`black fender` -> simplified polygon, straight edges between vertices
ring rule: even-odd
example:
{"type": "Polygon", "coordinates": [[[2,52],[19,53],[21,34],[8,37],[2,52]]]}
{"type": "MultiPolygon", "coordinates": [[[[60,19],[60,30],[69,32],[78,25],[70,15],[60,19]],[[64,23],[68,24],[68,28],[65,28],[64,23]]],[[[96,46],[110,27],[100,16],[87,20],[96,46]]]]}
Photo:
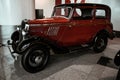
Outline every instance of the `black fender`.
{"type": "Polygon", "coordinates": [[[96,32],[96,36],[95,34],[94,37],[93,41],[95,41],[95,39],[99,34],[103,34],[103,36],[110,38],[108,39],[113,39],[114,38],[114,34],[113,33],[109,33],[107,30],[103,29],[104,30],[100,30],[97,34],[96,32]]]}
{"type": "Polygon", "coordinates": [[[40,37],[33,37],[22,41],[18,44],[17,49],[18,54],[21,54],[26,50],[27,50],[28,47],[29,49],[30,44],[31,45],[35,43],[42,43],[40,44],[44,45],[44,47],[48,48],[46,49],[51,49],[56,53],[67,53],[69,50],[65,47],[59,46],[55,41],[51,41],[47,39],[40,37]],[[28,45],[26,49],[24,50],[21,50],[21,48],[25,45],[29,44],[29,46],[28,45]]]}
{"type": "Polygon", "coordinates": [[[16,51],[17,49],[18,54],[21,54],[23,51],[21,49],[23,46],[29,44],[38,40],[37,38],[33,37],[31,38],[29,38],[20,42],[18,45],[16,51]]]}
{"type": "Polygon", "coordinates": [[[120,50],[119,50],[116,55],[114,59],[114,61],[115,65],[120,66],[120,50]]]}
{"type": "Polygon", "coordinates": [[[20,30],[16,30],[16,31],[12,33],[11,38],[11,40],[15,42],[18,41],[19,42],[23,40],[23,38],[22,31],[20,30]]]}
{"type": "Polygon", "coordinates": [[[19,36],[20,34],[18,30],[14,32],[13,32],[11,36],[11,40],[15,41],[19,40],[19,36]]]}
{"type": "Polygon", "coordinates": [[[106,34],[103,36],[109,37],[109,32],[106,30],[102,30],[97,33],[99,34],[106,34]]]}
{"type": "Polygon", "coordinates": [[[108,37],[108,32],[105,30],[101,30],[98,32],[92,37],[91,41],[92,42],[88,44],[91,46],[93,46],[95,42],[98,35],[101,34],[102,34],[106,37],[108,37]],[[104,35],[105,34],[107,35],[104,35]]]}
{"type": "Polygon", "coordinates": [[[101,30],[100,32],[105,33],[108,38],[111,39],[115,38],[115,34],[112,32],[111,34],[109,31],[105,30],[101,30]]]}

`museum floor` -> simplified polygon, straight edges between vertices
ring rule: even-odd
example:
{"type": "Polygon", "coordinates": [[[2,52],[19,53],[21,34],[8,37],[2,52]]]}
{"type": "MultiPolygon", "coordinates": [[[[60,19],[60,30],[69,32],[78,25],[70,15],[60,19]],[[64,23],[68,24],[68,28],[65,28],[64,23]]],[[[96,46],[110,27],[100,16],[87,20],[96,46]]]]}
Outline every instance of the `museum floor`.
{"type": "Polygon", "coordinates": [[[16,60],[16,61],[12,58],[8,49],[7,46],[0,47],[0,80],[116,80],[117,73],[118,71],[118,67],[114,65],[113,60],[113,59],[115,55],[118,51],[120,48],[120,38],[116,38],[113,40],[109,40],[109,43],[106,50],[104,52],[97,54],[93,52],[94,51],[87,49],[89,50],[81,50],[67,54],[57,54],[51,55],[51,57],[48,66],[42,71],[35,74],[32,74],[25,71],[20,64],[20,59],[16,60]]]}

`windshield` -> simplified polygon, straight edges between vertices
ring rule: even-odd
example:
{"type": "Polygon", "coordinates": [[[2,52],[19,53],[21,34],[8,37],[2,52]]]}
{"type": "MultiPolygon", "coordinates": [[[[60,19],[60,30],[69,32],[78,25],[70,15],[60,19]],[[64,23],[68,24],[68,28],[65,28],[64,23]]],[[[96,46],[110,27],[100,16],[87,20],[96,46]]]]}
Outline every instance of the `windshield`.
{"type": "Polygon", "coordinates": [[[55,7],[54,10],[52,17],[57,17],[62,16],[63,17],[70,18],[72,10],[72,8],[71,7],[67,7],[61,6],[63,7],[55,7]]]}

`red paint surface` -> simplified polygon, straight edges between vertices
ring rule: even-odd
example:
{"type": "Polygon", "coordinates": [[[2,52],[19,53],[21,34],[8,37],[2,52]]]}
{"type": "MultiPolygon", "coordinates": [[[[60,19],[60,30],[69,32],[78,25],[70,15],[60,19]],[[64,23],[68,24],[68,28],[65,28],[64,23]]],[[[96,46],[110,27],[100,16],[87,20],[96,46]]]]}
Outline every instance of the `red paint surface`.
{"type": "Polygon", "coordinates": [[[57,5],[61,4],[61,0],[55,0],[55,5],[57,5]]]}
{"type": "Polygon", "coordinates": [[[82,0],[81,3],[85,3],[86,0],[82,0]]]}
{"type": "Polygon", "coordinates": [[[40,19],[33,20],[31,20],[30,19],[29,24],[43,24],[54,23],[52,22],[57,23],[61,23],[68,22],[68,19],[61,17],[54,17],[50,18],[40,19]]]}
{"type": "MultiPolygon", "coordinates": [[[[94,13],[93,18],[89,19],[69,19],[62,17],[55,17],[43,19],[33,20],[29,20],[28,22],[30,26],[29,31],[30,35],[34,36],[38,36],[43,37],[57,43],[59,45],[64,46],[68,47],[66,46],[71,46],[83,44],[91,42],[98,32],[104,29],[111,33],[112,33],[112,30],[110,26],[112,26],[110,21],[110,17],[111,17],[109,13],[109,11],[107,11],[107,15],[106,16],[108,17],[101,19],[97,19],[96,20],[95,15],[94,13]]],[[[98,6],[94,7],[94,9],[98,8],[96,7],[98,6]]],[[[110,9],[107,9],[105,6],[106,10],[108,10],[110,9]]],[[[91,7],[92,9],[92,6],[88,6],[91,7]]],[[[102,8],[104,8],[103,6],[102,8]]]]}
{"type": "Polygon", "coordinates": [[[59,45],[64,46],[69,46],[78,45],[90,42],[91,40],[92,42],[92,38],[96,36],[94,35],[101,30],[105,28],[106,28],[106,21],[105,19],[99,20],[68,20],[64,18],[61,18],[57,19],[45,19],[42,21],[43,20],[29,21],[29,24],[37,24],[39,23],[40,25],[36,26],[35,25],[30,27],[30,31],[29,29],[31,35],[36,36],[38,36],[45,37],[45,38],[55,42],[59,45]],[[56,28],[54,27],[59,27],[59,29],[57,35],[50,35],[54,33],[51,32],[51,34],[48,34],[49,28],[51,27],[56,28]],[[47,25],[42,25],[44,23],[45,24],[47,25]],[[41,22],[42,24],[40,24],[41,22]]]}
{"type": "Polygon", "coordinates": [[[70,3],[70,0],[65,0],[65,3],[68,4],[70,3]]]}

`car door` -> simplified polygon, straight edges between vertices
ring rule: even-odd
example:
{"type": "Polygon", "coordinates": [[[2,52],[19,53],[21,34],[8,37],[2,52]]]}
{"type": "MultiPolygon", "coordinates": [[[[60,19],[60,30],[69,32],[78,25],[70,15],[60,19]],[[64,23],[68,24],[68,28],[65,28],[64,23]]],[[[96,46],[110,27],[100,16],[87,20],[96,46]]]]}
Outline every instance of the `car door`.
{"type": "Polygon", "coordinates": [[[59,40],[60,41],[62,42],[63,41],[64,46],[71,46],[78,45],[82,44],[87,43],[91,40],[93,33],[94,29],[94,25],[93,22],[94,24],[93,20],[94,21],[92,17],[90,16],[83,17],[83,15],[79,16],[75,16],[77,15],[73,16],[68,24],[70,25],[66,26],[66,28],[63,34],[59,40]]]}

